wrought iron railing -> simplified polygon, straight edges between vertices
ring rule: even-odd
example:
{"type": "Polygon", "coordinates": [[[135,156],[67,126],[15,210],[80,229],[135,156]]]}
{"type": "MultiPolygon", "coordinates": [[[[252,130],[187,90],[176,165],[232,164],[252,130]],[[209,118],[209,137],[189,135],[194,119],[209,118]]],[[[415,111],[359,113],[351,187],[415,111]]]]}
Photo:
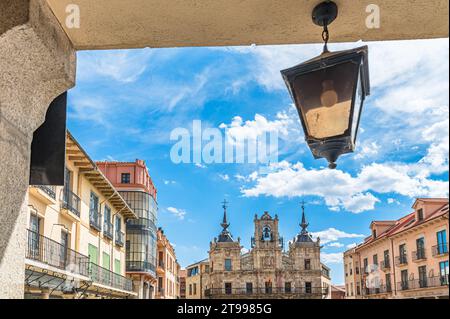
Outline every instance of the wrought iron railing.
{"type": "Polygon", "coordinates": [[[155,273],[155,266],[154,264],[150,262],[140,261],[133,261],[127,260],[126,263],[126,270],[129,272],[137,271],[142,272],[149,272],[153,274],[155,273]]]}
{"type": "Polygon", "coordinates": [[[408,265],[406,264],[408,264],[407,255],[405,254],[398,256],[395,258],[395,262],[396,266],[408,265]]]}
{"type": "Polygon", "coordinates": [[[70,190],[66,188],[63,192],[63,196],[62,207],[64,209],[66,209],[76,215],[76,216],[80,217],[80,203],[81,201],[79,197],[74,193],[70,190]]]}
{"type": "Polygon", "coordinates": [[[63,270],[73,273],[85,276],[88,276],[88,265],[89,261],[88,257],[77,252],[47,237],[41,235],[36,232],[27,229],[27,237],[26,258],[37,261],[44,264],[63,270]]]}
{"type": "Polygon", "coordinates": [[[132,291],[133,289],[132,284],[132,280],[121,275],[113,272],[94,263],[90,262],[89,265],[89,272],[91,280],[96,283],[106,286],[112,287],[118,289],[128,291],[132,291]]]}
{"type": "Polygon", "coordinates": [[[443,243],[436,245],[432,247],[432,253],[433,257],[443,255],[448,254],[448,243],[443,243]]]}
{"type": "Polygon", "coordinates": [[[382,260],[380,264],[380,266],[382,270],[386,270],[391,268],[390,261],[389,259],[384,259],[386,260],[382,260]]]}
{"type": "Polygon", "coordinates": [[[233,296],[254,298],[259,297],[263,298],[268,296],[272,297],[276,297],[278,295],[288,296],[301,298],[316,297],[320,297],[324,296],[328,294],[328,289],[323,287],[319,287],[287,288],[282,287],[282,288],[271,287],[263,288],[255,288],[250,289],[246,288],[211,288],[205,290],[205,297],[210,298],[226,296],[233,296]]]}
{"type": "Polygon", "coordinates": [[[424,248],[422,248],[415,251],[413,251],[412,254],[412,259],[414,262],[424,260],[426,259],[426,252],[424,248]]]}
{"type": "Polygon", "coordinates": [[[101,215],[97,210],[91,209],[90,212],[89,216],[90,226],[98,231],[101,231],[101,215]]]}
{"type": "Polygon", "coordinates": [[[363,291],[365,295],[374,295],[388,293],[392,292],[392,289],[390,285],[380,285],[379,287],[365,288],[363,291]]]}
{"type": "Polygon", "coordinates": [[[440,276],[424,277],[420,279],[417,279],[409,280],[397,283],[398,290],[408,290],[425,288],[436,287],[442,287],[447,286],[448,288],[449,282],[448,274],[444,276],[440,276]]]}
{"type": "Polygon", "coordinates": [[[154,221],[150,219],[141,217],[137,219],[131,219],[127,221],[127,229],[140,229],[144,228],[151,229],[155,231],[156,231],[156,226],[154,221]]]}
{"type": "Polygon", "coordinates": [[[113,225],[110,221],[106,220],[104,220],[103,227],[103,234],[110,239],[113,239],[113,225]]]}
{"type": "Polygon", "coordinates": [[[115,234],[115,244],[122,247],[123,246],[124,246],[125,237],[125,233],[121,231],[117,230],[115,234]]]}
{"type": "Polygon", "coordinates": [[[35,185],[34,187],[38,188],[45,192],[48,196],[54,199],[56,199],[56,186],[50,185],[35,185]]]}

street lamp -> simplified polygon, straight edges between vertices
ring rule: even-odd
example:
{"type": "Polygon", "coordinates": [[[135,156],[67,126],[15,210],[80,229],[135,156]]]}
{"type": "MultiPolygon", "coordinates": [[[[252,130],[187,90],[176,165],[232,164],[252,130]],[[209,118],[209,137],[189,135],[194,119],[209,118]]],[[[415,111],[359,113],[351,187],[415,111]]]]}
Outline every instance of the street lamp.
{"type": "Polygon", "coordinates": [[[321,55],[291,68],[281,71],[284,80],[298,111],[308,145],[315,159],[324,158],[329,161],[329,168],[333,169],[337,166],[335,162],[340,155],[354,151],[361,113],[365,97],[370,94],[368,59],[368,47],[366,46],[344,51],[330,52],[327,46],[329,38],[328,27],[336,18],[338,13],[337,5],[331,1],[325,1],[314,8],[312,16],[314,24],[324,27],[322,35],[324,42],[324,49],[321,55]]]}

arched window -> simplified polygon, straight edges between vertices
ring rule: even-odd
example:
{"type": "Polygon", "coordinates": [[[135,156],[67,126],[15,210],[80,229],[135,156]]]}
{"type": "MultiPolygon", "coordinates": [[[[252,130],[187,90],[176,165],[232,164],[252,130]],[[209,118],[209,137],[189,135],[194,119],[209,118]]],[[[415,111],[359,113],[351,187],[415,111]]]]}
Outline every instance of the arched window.
{"type": "Polygon", "coordinates": [[[262,233],[262,240],[264,241],[268,241],[272,240],[272,235],[271,228],[267,225],[266,224],[263,228],[262,233]]]}

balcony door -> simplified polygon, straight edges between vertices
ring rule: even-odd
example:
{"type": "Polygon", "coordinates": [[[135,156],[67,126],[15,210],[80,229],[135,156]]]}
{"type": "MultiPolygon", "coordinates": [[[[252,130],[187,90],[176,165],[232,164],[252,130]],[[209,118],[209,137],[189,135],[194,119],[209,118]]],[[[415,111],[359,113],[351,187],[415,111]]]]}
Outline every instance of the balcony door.
{"type": "Polygon", "coordinates": [[[65,269],[67,265],[67,253],[69,245],[69,235],[67,231],[63,230],[61,230],[61,242],[60,261],[60,267],[63,269],[65,269]]]}
{"type": "Polygon", "coordinates": [[[448,253],[447,240],[446,230],[443,230],[436,233],[437,237],[437,251],[439,255],[443,254],[448,253]]]}
{"type": "Polygon", "coordinates": [[[417,250],[416,255],[417,259],[424,259],[425,257],[425,242],[423,237],[416,239],[416,246],[417,250]]]}
{"type": "Polygon", "coordinates": [[[38,216],[34,214],[30,216],[30,223],[29,227],[30,229],[29,236],[28,240],[29,240],[28,246],[29,252],[29,257],[36,259],[39,257],[39,246],[40,246],[39,242],[40,236],[39,238],[40,230],[40,222],[41,220],[38,216]]]}

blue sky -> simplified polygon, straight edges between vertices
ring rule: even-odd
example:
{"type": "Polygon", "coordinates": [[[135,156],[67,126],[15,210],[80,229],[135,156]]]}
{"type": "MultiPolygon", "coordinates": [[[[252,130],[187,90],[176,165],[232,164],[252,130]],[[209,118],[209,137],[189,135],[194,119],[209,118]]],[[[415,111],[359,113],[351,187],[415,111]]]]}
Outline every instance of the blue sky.
{"type": "MultiPolygon", "coordinates": [[[[375,220],[395,219],[410,212],[414,197],[448,196],[449,84],[448,39],[434,40],[368,43],[372,91],[363,111],[357,149],[354,154],[342,156],[335,171],[327,170],[325,160],[314,160],[304,141],[298,117],[281,77],[279,71],[315,56],[321,52],[321,45],[271,46],[258,46],[223,48],[184,48],[78,52],[77,86],[69,92],[68,127],[94,160],[134,161],[137,157],[145,160],[158,191],[159,216],[157,221],[174,244],[179,262],[184,266],[206,257],[210,241],[219,234],[222,214],[221,202],[227,198],[231,233],[248,249],[253,231],[253,216],[267,211],[280,217],[280,232],[287,242],[299,232],[300,200],[305,199],[309,230],[323,240],[322,260],[332,269],[333,283],[343,283],[342,252],[368,235],[370,221],[375,220]],[[201,120],[204,128],[232,127],[236,135],[245,136],[256,131],[262,134],[274,128],[280,128],[278,163],[273,163],[270,170],[262,175],[259,164],[174,164],[169,155],[175,142],[170,140],[171,130],[180,127],[191,129],[193,120],[201,120]]],[[[331,45],[332,50],[354,47],[362,43],[331,45]]]]}

